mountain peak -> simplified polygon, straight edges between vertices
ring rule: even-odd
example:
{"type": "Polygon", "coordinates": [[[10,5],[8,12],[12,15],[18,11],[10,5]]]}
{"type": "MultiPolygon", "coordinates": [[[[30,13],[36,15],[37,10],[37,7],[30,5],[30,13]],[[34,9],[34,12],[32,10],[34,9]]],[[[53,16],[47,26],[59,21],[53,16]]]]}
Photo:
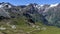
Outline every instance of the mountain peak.
{"type": "Polygon", "coordinates": [[[7,8],[11,8],[13,5],[7,2],[8,3],[3,2],[1,3],[0,4],[0,8],[7,7],[7,8]]]}
{"type": "Polygon", "coordinates": [[[59,3],[55,3],[57,4],[51,4],[50,7],[55,7],[59,5],[59,3]]]}

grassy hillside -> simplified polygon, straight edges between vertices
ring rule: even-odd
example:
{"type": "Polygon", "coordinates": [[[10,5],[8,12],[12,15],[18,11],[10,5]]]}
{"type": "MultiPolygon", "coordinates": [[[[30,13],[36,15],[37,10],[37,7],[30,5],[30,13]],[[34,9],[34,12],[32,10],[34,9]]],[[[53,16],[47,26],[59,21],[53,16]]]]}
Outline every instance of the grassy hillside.
{"type": "MultiPolygon", "coordinates": [[[[53,26],[47,26],[41,23],[37,22],[36,23],[35,27],[30,26],[25,22],[25,18],[19,18],[15,19],[11,19],[13,22],[11,24],[7,24],[5,23],[1,25],[0,26],[0,34],[60,34],[60,28],[53,26]],[[14,24],[16,28],[12,28],[12,27],[14,24]],[[3,30],[1,30],[1,27],[3,28],[7,28],[3,30]]],[[[3,22],[2,20],[1,23],[3,22]]],[[[4,22],[5,22],[5,21],[4,20],[4,22]]]]}

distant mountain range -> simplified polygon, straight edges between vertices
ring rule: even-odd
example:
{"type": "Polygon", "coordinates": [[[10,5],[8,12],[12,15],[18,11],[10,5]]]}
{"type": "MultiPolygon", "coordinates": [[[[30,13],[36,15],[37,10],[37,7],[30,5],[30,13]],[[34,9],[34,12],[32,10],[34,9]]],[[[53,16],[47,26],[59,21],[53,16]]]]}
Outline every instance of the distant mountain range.
{"type": "Polygon", "coordinates": [[[41,21],[45,24],[48,25],[59,26],[60,28],[60,3],[48,5],[49,4],[39,5],[35,3],[33,5],[32,3],[28,5],[25,5],[15,6],[9,3],[5,3],[3,2],[1,3],[0,4],[0,19],[3,19],[10,18],[8,19],[12,18],[16,18],[22,16],[26,17],[28,19],[32,19],[32,20],[37,22],[41,21]]]}

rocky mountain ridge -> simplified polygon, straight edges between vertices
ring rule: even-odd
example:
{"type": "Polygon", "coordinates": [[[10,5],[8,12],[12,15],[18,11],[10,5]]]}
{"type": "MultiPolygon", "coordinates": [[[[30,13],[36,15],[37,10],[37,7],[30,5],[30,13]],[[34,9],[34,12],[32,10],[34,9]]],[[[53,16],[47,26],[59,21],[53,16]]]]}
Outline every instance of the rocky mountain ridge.
{"type": "Polygon", "coordinates": [[[4,19],[3,18],[5,19],[6,17],[9,18],[17,18],[21,16],[23,16],[27,18],[27,19],[31,19],[31,20],[36,22],[41,21],[45,24],[48,25],[60,26],[60,3],[48,5],[48,4],[43,5],[39,5],[34,3],[35,4],[23,5],[19,6],[15,6],[9,3],[0,3],[0,19],[4,19]]]}

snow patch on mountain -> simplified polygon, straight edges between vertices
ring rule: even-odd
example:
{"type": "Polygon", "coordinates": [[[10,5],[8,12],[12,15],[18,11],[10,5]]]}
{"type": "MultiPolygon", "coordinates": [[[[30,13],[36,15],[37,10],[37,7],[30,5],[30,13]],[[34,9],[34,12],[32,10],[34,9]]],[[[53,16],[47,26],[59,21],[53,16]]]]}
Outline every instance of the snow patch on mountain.
{"type": "Polygon", "coordinates": [[[55,3],[57,4],[51,4],[50,7],[55,7],[60,3],[55,3]]]}
{"type": "Polygon", "coordinates": [[[40,5],[42,7],[45,5],[40,5]]]}
{"type": "Polygon", "coordinates": [[[2,6],[3,5],[0,5],[0,9],[2,6]]]}

